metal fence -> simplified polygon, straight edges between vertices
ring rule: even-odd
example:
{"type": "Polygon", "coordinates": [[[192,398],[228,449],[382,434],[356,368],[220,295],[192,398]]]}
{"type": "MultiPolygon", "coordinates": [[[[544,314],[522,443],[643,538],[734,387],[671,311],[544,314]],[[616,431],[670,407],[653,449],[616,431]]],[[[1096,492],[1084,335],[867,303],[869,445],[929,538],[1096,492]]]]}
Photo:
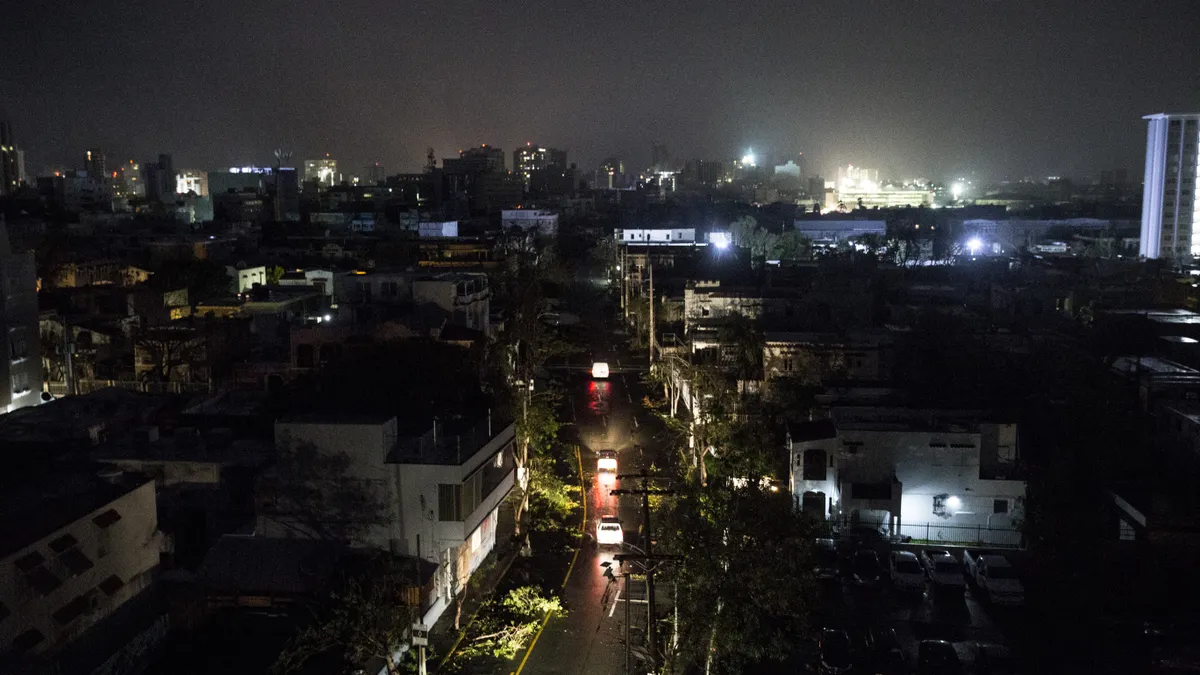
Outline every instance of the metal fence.
{"type": "Polygon", "coordinates": [[[953,525],[941,523],[902,523],[899,528],[899,535],[920,542],[1014,548],[1023,548],[1023,536],[1020,531],[1009,528],[995,528],[984,525],[953,525]]]}
{"type": "MultiPolygon", "coordinates": [[[[110,387],[142,392],[184,394],[211,393],[213,389],[212,383],[153,382],[147,382],[131,380],[78,380],[76,384],[77,394],[85,394],[110,387]]],[[[57,398],[67,395],[67,387],[65,383],[59,382],[49,382],[46,390],[57,398]]]]}

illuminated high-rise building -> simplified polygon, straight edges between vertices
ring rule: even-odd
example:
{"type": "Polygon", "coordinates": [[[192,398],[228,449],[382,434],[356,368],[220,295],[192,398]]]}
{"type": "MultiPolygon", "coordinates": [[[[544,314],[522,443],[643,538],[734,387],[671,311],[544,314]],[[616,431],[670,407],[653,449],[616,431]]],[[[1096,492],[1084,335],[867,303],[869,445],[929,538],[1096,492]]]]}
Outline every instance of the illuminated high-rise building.
{"type": "Polygon", "coordinates": [[[23,170],[20,166],[23,162],[15,143],[11,123],[0,120],[0,196],[13,194],[21,183],[23,170]]]}
{"type": "Polygon", "coordinates": [[[113,192],[113,197],[127,199],[145,197],[144,183],[142,179],[140,164],[128,159],[126,163],[120,165],[119,170],[112,172],[113,192]]]}
{"type": "Polygon", "coordinates": [[[1183,259],[1200,254],[1200,194],[1200,113],[1178,114],[1159,113],[1143,117],[1148,123],[1141,231],[1139,254],[1146,258],[1168,258],[1183,259]]]}
{"type": "Polygon", "coordinates": [[[200,197],[205,197],[209,196],[209,184],[208,173],[204,171],[180,169],[176,175],[176,194],[184,195],[189,193],[193,193],[200,197]]]}
{"type": "Polygon", "coordinates": [[[535,174],[542,172],[551,172],[562,174],[568,169],[566,151],[536,146],[530,142],[524,147],[513,151],[513,173],[521,179],[527,192],[530,188],[535,174]]]}
{"type": "Polygon", "coordinates": [[[40,403],[42,380],[39,335],[36,265],[33,252],[13,253],[4,223],[0,220],[0,415],[18,408],[40,403]]]}
{"type": "Polygon", "coordinates": [[[315,182],[320,188],[326,188],[336,186],[340,181],[336,160],[330,158],[327,152],[324,158],[313,160],[305,160],[303,182],[315,182]]]}
{"type": "Polygon", "coordinates": [[[85,153],[84,169],[90,175],[100,177],[107,174],[106,158],[102,150],[98,148],[87,149],[85,153]]]}

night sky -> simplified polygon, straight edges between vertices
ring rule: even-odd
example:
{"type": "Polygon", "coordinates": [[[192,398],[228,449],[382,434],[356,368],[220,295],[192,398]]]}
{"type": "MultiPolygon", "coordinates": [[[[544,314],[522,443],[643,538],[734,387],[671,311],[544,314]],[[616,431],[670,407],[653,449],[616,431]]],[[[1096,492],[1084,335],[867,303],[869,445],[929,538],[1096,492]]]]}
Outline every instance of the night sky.
{"type": "Polygon", "coordinates": [[[0,117],[11,120],[32,174],[50,166],[77,167],[86,147],[103,146],[111,162],[172,152],[177,167],[202,168],[272,162],[271,149],[283,145],[301,159],[329,151],[348,174],[377,159],[390,171],[418,171],[429,145],[441,159],[468,145],[486,142],[508,150],[527,141],[569,149],[570,160],[589,170],[610,154],[626,158],[631,169],[648,162],[650,142],[661,139],[677,159],[739,157],[746,148],[804,153],[812,168],[826,172],[844,162],[877,167],[885,178],[918,175],[938,179],[973,170],[985,180],[1056,174],[1082,177],[1101,169],[1125,167],[1139,177],[1146,137],[1142,114],[1200,110],[1200,3],[1195,0],[954,1],[796,0],[773,2],[494,2],[343,1],[41,2],[13,0],[0,6],[0,117]]]}

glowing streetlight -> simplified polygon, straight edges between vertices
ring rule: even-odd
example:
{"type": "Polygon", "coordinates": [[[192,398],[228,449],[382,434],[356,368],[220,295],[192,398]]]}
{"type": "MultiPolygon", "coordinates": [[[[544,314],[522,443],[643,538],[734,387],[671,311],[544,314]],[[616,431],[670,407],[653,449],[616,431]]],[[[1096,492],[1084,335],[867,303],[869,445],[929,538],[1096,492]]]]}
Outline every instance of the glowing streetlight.
{"type": "Polygon", "coordinates": [[[959,497],[955,496],[950,496],[947,500],[947,506],[951,509],[956,511],[961,508],[962,503],[959,497]]]}
{"type": "Polygon", "coordinates": [[[752,150],[748,150],[747,154],[743,155],[741,162],[743,166],[750,167],[756,167],[756,158],[752,150]]]}
{"type": "Polygon", "coordinates": [[[973,237],[967,241],[967,246],[969,251],[971,255],[976,255],[982,247],[982,241],[977,237],[973,237]]]}
{"type": "Polygon", "coordinates": [[[957,182],[951,185],[951,193],[954,200],[959,200],[965,190],[963,183],[957,182]]]}

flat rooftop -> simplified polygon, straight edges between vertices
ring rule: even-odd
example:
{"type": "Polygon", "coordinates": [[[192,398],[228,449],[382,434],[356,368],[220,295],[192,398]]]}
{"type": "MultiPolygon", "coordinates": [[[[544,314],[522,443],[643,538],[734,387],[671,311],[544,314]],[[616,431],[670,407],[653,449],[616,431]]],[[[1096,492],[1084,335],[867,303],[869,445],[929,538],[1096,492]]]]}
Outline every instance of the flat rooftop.
{"type": "Polygon", "coordinates": [[[491,441],[504,435],[513,436],[512,423],[498,419],[489,420],[485,419],[473,424],[440,426],[435,435],[432,428],[420,436],[401,437],[387,459],[388,463],[439,465],[458,465],[467,461],[491,441]]]}
{"type": "Polygon", "coordinates": [[[831,415],[838,430],[879,431],[931,431],[947,433],[979,433],[981,415],[979,411],[963,410],[942,410],[874,407],[842,407],[832,409],[831,415]]]}
{"type": "Polygon", "coordinates": [[[90,442],[99,431],[109,428],[114,424],[142,424],[167,401],[162,396],[109,387],[88,394],[64,397],[41,405],[21,408],[0,417],[0,448],[23,443],[61,443],[90,442]]]}

